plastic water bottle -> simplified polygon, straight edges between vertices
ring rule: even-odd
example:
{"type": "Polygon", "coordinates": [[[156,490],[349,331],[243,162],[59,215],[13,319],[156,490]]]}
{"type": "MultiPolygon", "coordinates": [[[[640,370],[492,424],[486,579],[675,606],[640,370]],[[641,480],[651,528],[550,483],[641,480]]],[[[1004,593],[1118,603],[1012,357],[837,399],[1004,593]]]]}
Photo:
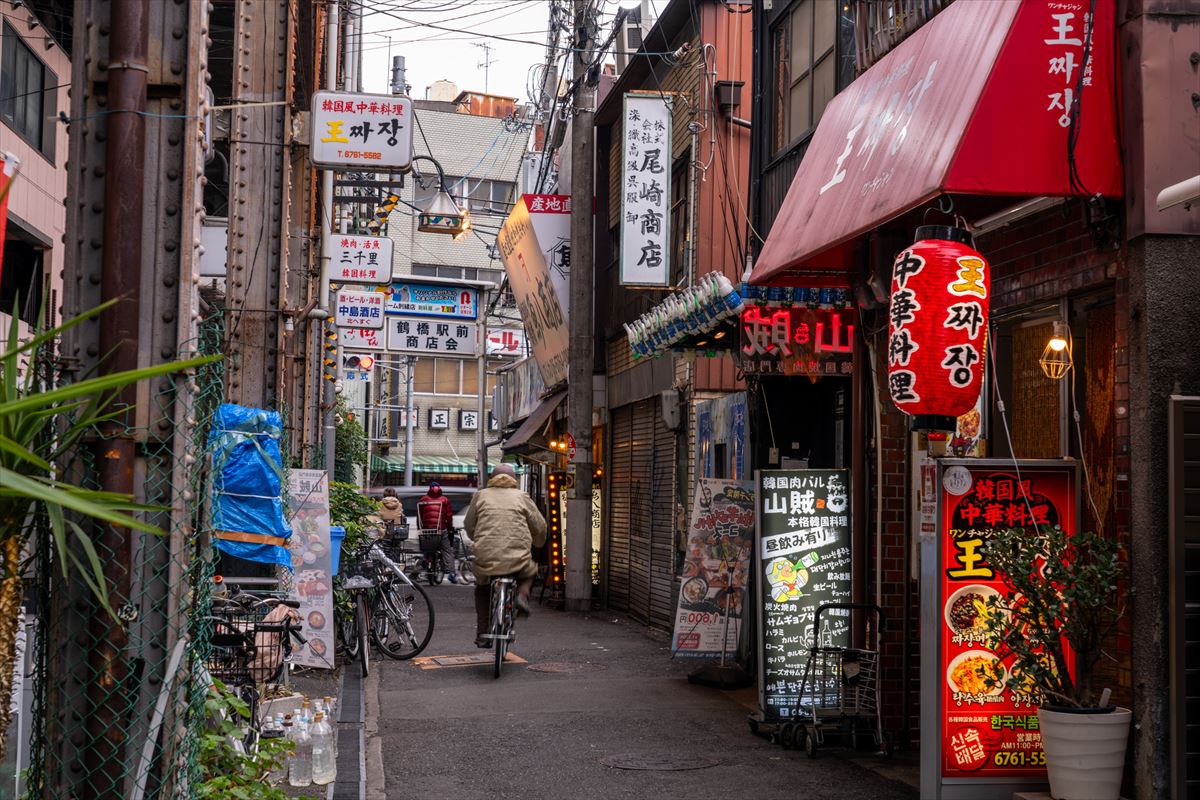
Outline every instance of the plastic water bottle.
{"type": "Polygon", "coordinates": [[[312,783],[313,765],[313,742],[308,727],[302,719],[295,730],[294,737],[296,747],[289,769],[289,785],[296,787],[306,787],[312,783]]]}
{"type": "Polygon", "coordinates": [[[335,698],[328,695],[325,699],[325,708],[327,712],[326,720],[331,729],[335,764],[337,759],[338,751],[337,710],[337,703],[335,698]]]}
{"type": "MultiPolygon", "coordinates": [[[[278,716],[274,719],[268,718],[264,724],[261,735],[262,739],[278,739],[285,738],[288,732],[285,728],[282,717],[278,716]]],[[[279,783],[286,777],[288,763],[284,762],[277,768],[270,771],[267,776],[268,781],[273,785],[279,783]]]]}
{"type": "Polygon", "coordinates": [[[326,785],[333,782],[336,778],[336,762],[333,748],[332,731],[322,712],[317,712],[314,721],[311,740],[312,744],[312,780],[315,785],[326,785]]]}

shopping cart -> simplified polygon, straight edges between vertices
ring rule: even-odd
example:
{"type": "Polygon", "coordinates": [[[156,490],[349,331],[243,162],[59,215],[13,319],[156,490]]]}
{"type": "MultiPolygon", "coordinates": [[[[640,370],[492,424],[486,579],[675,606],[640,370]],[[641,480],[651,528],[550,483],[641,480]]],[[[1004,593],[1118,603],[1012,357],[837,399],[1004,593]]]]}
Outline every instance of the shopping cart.
{"type": "Polygon", "coordinates": [[[885,755],[891,755],[891,744],[883,734],[878,697],[879,642],[882,611],[878,606],[871,604],[830,603],[818,606],[814,617],[812,642],[801,682],[797,704],[791,721],[780,726],[780,743],[787,749],[802,747],[809,756],[815,758],[820,748],[825,746],[827,734],[838,735],[845,746],[854,746],[860,736],[870,735],[877,751],[885,755]],[[867,613],[871,650],[838,646],[820,636],[822,615],[834,611],[867,613]]]}

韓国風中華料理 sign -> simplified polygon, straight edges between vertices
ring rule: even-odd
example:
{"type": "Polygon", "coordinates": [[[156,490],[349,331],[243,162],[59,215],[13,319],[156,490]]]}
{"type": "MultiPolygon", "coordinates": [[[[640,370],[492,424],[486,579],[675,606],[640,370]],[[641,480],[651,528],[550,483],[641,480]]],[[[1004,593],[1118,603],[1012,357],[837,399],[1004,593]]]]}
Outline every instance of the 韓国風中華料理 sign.
{"type": "Polygon", "coordinates": [[[312,121],[310,159],[315,166],[327,168],[348,167],[406,171],[411,168],[413,111],[412,101],[408,97],[320,91],[313,95],[311,117],[312,121]]]}

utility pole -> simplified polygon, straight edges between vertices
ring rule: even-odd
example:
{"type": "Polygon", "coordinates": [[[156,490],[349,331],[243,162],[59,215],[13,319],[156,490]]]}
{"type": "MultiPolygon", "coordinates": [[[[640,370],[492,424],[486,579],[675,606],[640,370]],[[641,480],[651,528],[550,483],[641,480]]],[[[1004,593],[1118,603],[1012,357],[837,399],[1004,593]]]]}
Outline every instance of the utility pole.
{"type": "Polygon", "coordinates": [[[405,376],[406,388],[405,413],[405,452],[404,485],[410,488],[413,484],[413,462],[414,428],[415,417],[413,401],[414,376],[416,357],[409,354],[406,358],[406,372],[405,376]]]}
{"type": "Polygon", "coordinates": [[[479,288],[479,299],[480,319],[478,328],[479,342],[479,350],[477,356],[477,388],[478,392],[477,405],[477,447],[478,489],[486,487],[488,479],[488,458],[486,412],[487,360],[487,338],[488,334],[487,315],[491,300],[492,289],[479,288]]]}
{"type": "Polygon", "coordinates": [[[590,0],[574,0],[573,62],[572,77],[576,84],[571,143],[572,187],[571,249],[568,394],[569,430],[575,441],[575,452],[570,465],[574,472],[574,489],[568,495],[564,550],[566,571],[566,610],[583,611],[590,609],[592,591],[590,555],[592,470],[591,462],[593,367],[593,275],[594,87],[589,85],[587,72],[592,44],[589,32],[590,0]]]}

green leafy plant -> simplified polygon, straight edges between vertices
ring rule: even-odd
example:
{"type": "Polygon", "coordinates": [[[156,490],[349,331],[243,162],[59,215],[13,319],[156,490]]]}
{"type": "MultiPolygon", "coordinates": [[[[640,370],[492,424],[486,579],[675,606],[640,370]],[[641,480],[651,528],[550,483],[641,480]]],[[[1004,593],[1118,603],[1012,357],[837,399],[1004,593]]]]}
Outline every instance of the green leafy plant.
{"type": "Polygon", "coordinates": [[[350,482],[354,479],[353,469],[355,465],[365,466],[367,458],[367,444],[365,431],[343,398],[339,397],[335,409],[335,481],[350,482]]]}
{"type": "Polygon", "coordinates": [[[283,789],[272,786],[268,779],[270,772],[279,770],[294,748],[294,743],[284,738],[261,738],[253,752],[247,752],[242,745],[251,718],[248,705],[218,681],[209,691],[205,703],[208,726],[200,738],[199,763],[201,775],[198,785],[194,787],[196,800],[286,800],[289,796],[283,789]]]}
{"type": "Polygon", "coordinates": [[[988,562],[1005,583],[1008,591],[988,599],[985,623],[989,645],[1003,658],[1013,654],[1013,667],[999,679],[981,675],[995,685],[1000,683],[1021,694],[1039,696],[1052,704],[1092,708],[1096,703],[1095,668],[1103,654],[1104,643],[1124,611],[1118,603],[1118,581],[1123,572],[1118,543],[1093,532],[1066,533],[1060,526],[1031,529],[1010,529],[997,532],[988,544],[988,562]],[[1068,670],[1067,648],[1074,652],[1075,674],[1068,670]]]}

